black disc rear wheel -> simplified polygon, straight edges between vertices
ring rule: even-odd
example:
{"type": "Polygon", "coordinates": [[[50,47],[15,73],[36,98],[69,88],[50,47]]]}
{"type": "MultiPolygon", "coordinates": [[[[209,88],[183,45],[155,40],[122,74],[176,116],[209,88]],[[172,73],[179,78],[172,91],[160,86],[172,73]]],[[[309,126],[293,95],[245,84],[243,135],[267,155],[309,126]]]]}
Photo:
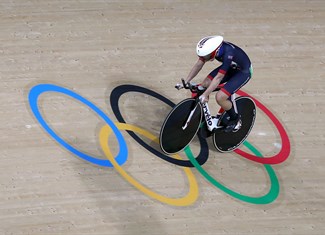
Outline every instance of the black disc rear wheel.
{"type": "MultiPolygon", "coordinates": [[[[214,145],[218,151],[223,152],[229,152],[234,150],[240,146],[245,140],[248,136],[254,124],[256,115],[256,107],[254,102],[251,98],[247,97],[239,97],[235,99],[237,107],[238,112],[241,116],[241,127],[238,131],[234,132],[226,133],[223,129],[219,129],[214,133],[213,138],[214,145]]],[[[220,120],[221,123],[226,123],[229,116],[225,111],[220,120]]]]}

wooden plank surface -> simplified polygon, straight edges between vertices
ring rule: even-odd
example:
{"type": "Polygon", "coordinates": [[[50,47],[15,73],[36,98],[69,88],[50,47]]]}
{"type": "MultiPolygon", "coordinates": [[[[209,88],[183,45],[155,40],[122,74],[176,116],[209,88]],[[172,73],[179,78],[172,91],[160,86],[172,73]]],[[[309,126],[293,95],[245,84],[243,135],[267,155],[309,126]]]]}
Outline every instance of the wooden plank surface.
{"type": "MultiPolygon", "coordinates": [[[[101,0],[23,1],[3,0],[0,4],[0,98],[0,129],[0,234],[223,234],[325,234],[325,174],[323,169],[325,161],[325,127],[324,123],[325,101],[324,45],[325,37],[325,1],[276,1],[247,0],[239,1],[105,1],[101,0]],[[291,145],[290,156],[284,163],[272,166],[279,181],[280,195],[270,204],[253,204],[234,198],[211,184],[195,169],[190,170],[198,183],[199,196],[194,203],[184,207],[170,205],[158,201],[141,192],[123,178],[115,169],[99,166],[80,159],[59,145],[41,126],[30,110],[28,95],[31,88],[42,83],[54,84],[71,90],[85,98],[101,109],[113,122],[117,121],[109,102],[111,91],[119,85],[130,84],[141,86],[156,92],[176,103],[189,96],[187,92],[174,90],[174,85],[187,75],[196,60],[195,46],[200,37],[219,33],[228,40],[240,46],[249,54],[254,66],[254,76],[243,90],[262,102],[279,120],[287,131],[291,145]]],[[[99,131],[105,123],[98,115],[79,101],[60,93],[46,92],[40,96],[38,106],[45,119],[57,134],[78,150],[100,159],[106,159],[99,143],[99,131]]],[[[162,160],[139,145],[126,131],[120,130],[128,148],[128,159],[122,168],[143,185],[165,197],[180,198],[187,194],[190,187],[185,169],[162,160]]],[[[260,197],[268,193],[271,183],[265,167],[233,153],[224,154],[216,152],[209,140],[210,156],[202,167],[223,185],[243,195],[260,197]]],[[[128,92],[120,97],[120,109],[127,123],[138,126],[157,136],[170,107],[152,96],[135,92],[128,92]]],[[[258,110],[256,123],[248,141],[266,157],[277,154],[281,148],[281,140],[277,129],[262,111],[258,110]]],[[[214,62],[206,65],[195,81],[200,82],[218,64],[214,62]]],[[[112,135],[108,142],[113,154],[117,155],[119,151],[118,141],[112,135]]],[[[201,150],[196,139],[191,146],[195,155],[201,150]]],[[[157,148],[149,139],[141,137],[148,143],[157,148]]],[[[211,100],[213,113],[218,109],[211,100]]]]}

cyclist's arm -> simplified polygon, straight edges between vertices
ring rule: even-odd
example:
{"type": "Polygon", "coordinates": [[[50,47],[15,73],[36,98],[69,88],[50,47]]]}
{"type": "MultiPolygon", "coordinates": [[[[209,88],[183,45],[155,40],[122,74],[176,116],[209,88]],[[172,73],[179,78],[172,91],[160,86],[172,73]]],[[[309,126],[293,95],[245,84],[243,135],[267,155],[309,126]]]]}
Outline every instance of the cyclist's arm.
{"type": "Polygon", "coordinates": [[[187,83],[191,81],[201,70],[203,67],[205,63],[205,61],[204,61],[199,58],[197,62],[195,64],[187,77],[185,81],[187,83]]]}

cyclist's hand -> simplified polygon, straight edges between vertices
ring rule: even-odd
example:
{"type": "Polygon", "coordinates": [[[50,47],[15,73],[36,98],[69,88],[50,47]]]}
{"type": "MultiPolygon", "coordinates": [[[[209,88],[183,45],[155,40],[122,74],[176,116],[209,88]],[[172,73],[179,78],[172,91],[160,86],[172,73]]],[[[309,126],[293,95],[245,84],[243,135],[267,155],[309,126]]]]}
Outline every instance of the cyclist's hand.
{"type": "Polygon", "coordinates": [[[181,84],[177,83],[175,86],[175,88],[179,90],[183,88],[184,88],[183,84],[181,84]]]}
{"type": "Polygon", "coordinates": [[[206,96],[202,94],[199,98],[199,99],[201,103],[205,103],[209,101],[209,97],[206,97],[206,96]]]}

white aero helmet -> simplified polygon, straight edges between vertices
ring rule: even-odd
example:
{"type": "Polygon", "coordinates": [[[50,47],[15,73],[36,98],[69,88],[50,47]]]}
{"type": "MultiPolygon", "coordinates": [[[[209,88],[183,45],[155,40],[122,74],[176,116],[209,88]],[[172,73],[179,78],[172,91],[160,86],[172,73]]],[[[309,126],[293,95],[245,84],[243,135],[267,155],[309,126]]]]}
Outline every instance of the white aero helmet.
{"type": "MultiPolygon", "coordinates": [[[[223,41],[223,38],[224,37],[215,35],[216,36],[209,36],[204,38],[199,41],[196,48],[196,52],[199,57],[205,57],[209,55],[213,52],[216,52],[220,47],[223,41]]],[[[215,53],[214,54],[215,56],[215,53]]]]}

